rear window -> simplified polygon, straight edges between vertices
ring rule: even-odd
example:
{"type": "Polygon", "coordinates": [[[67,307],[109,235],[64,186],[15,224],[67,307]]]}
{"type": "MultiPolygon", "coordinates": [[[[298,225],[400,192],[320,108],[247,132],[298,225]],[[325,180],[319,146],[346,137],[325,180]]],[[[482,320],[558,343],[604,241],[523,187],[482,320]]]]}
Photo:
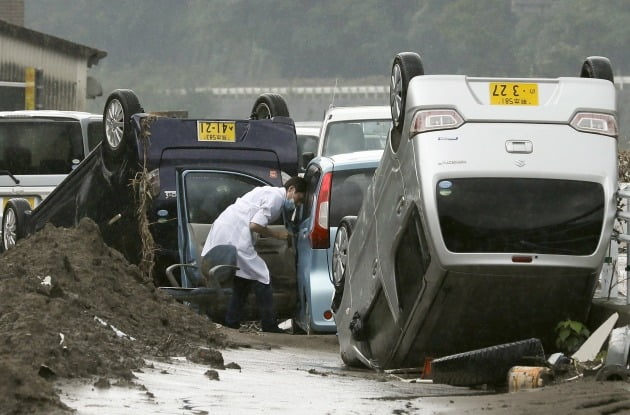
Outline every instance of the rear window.
{"type": "Polygon", "coordinates": [[[331,226],[336,226],[344,216],[350,215],[354,216],[358,214],[365,194],[374,174],[376,167],[372,168],[356,170],[340,171],[335,171],[332,180],[332,189],[330,199],[330,222],[331,226]]]}
{"type": "Polygon", "coordinates": [[[387,140],[388,133],[392,123],[391,119],[384,119],[380,120],[359,120],[332,122],[327,125],[324,140],[323,155],[329,156],[338,154],[369,150],[383,149],[387,140]]]}
{"type": "Polygon", "coordinates": [[[80,122],[71,120],[14,120],[12,121],[0,121],[0,169],[7,170],[11,173],[19,175],[58,174],[68,174],[71,170],[74,160],[80,160],[84,159],[83,144],[80,122]]]}
{"type": "Polygon", "coordinates": [[[461,178],[440,181],[437,185],[437,204],[440,226],[446,247],[453,252],[504,252],[568,255],[590,255],[595,251],[602,231],[604,212],[604,191],[599,183],[565,180],[510,178],[461,178]]]}
{"type": "Polygon", "coordinates": [[[255,178],[241,174],[225,172],[214,172],[205,171],[201,172],[190,172],[185,175],[184,180],[185,181],[186,209],[188,217],[188,222],[212,224],[221,213],[238,198],[256,187],[265,185],[267,184],[255,178]]]}

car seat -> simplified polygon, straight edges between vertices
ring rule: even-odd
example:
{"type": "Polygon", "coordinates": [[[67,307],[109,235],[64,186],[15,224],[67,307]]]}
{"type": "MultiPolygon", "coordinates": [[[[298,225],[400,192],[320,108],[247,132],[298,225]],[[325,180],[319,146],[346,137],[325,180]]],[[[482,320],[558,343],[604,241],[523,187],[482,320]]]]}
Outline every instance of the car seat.
{"type": "Polygon", "coordinates": [[[186,264],[173,264],[166,268],[166,274],[171,284],[175,287],[179,286],[173,274],[174,269],[178,268],[187,267],[192,268],[191,278],[192,288],[205,288],[217,292],[225,294],[231,293],[231,288],[224,288],[234,277],[235,271],[239,269],[236,264],[237,258],[237,253],[235,245],[218,245],[212,248],[202,257],[200,261],[196,261],[186,264]]]}
{"type": "Polygon", "coordinates": [[[201,272],[205,281],[205,287],[220,289],[227,283],[231,282],[235,275],[235,271],[239,269],[237,265],[237,251],[235,246],[227,244],[215,246],[208,251],[203,257],[201,261],[201,272]]]}

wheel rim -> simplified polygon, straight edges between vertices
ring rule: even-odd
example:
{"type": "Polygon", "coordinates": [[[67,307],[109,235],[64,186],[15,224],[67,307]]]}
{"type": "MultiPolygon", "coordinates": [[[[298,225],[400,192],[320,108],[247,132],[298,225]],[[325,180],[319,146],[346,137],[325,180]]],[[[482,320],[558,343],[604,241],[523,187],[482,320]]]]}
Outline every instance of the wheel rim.
{"type": "Polygon", "coordinates": [[[333,251],[333,278],[335,285],[339,286],[343,279],[347,265],[348,238],[346,228],[342,226],[338,228],[333,251]]]}
{"type": "Polygon", "coordinates": [[[15,213],[12,209],[8,209],[5,213],[3,232],[4,247],[7,249],[14,247],[16,242],[16,217],[15,213]]]}
{"type": "Polygon", "coordinates": [[[256,113],[257,119],[271,119],[271,111],[268,105],[264,103],[262,103],[258,105],[256,109],[256,113]]]}
{"type": "Polygon", "coordinates": [[[393,66],[392,71],[390,82],[390,99],[391,113],[393,121],[395,126],[398,126],[402,110],[402,75],[400,67],[398,64],[393,66]]]}
{"type": "Polygon", "coordinates": [[[112,149],[116,149],[121,145],[124,129],[124,110],[122,105],[119,100],[113,99],[108,106],[105,119],[106,139],[109,145],[112,149]]]}

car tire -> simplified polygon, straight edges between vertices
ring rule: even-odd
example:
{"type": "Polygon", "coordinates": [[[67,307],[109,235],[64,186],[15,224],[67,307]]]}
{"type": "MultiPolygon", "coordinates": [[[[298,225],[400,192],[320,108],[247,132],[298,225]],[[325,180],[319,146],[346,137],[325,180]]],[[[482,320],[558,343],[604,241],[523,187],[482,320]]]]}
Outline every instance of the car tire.
{"type": "Polygon", "coordinates": [[[134,114],[144,112],[135,93],[130,90],[119,89],[112,92],[109,96],[104,107],[103,118],[104,132],[102,144],[104,154],[102,154],[107,166],[110,170],[115,167],[118,163],[128,151],[135,150],[136,143],[131,124],[131,116],[134,114]]]}
{"type": "Polygon", "coordinates": [[[404,124],[405,107],[407,94],[408,85],[411,79],[416,76],[424,75],[424,70],[421,58],[417,53],[409,52],[404,52],[396,55],[393,62],[392,66],[390,82],[390,105],[393,124],[395,129],[401,132],[404,124]]]}
{"type": "Polygon", "coordinates": [[[593,78],[607,80],[614,83],[614,77],[611,63],[609,59],[605,57],[599,56],[592,56],[585,59],[582,66],[580,76],[584,78],[593,78]]]}
{"type": "Polygon", "coordinates": [[[26,235],[26,212],[32,209],[26,199],[20,198],[15,198],[10,200],[9,201],[4,210],[2,220],[2,230],[3,234],[2,241],[2,249],[5,251],[14,247],[18,240],[24,238],[26,235]]]}
{"type": "Polygon", "coordinates": [[[492,385],[500,385],[506,382],[509,369],[514,366],[521,365],[537,365],[544,364],[544,353],[541,340],[533,338],[525,340],[489,347],[435,359],[431,362],[431,368],[433,383],[457,386],[473,386],[485,384],[492,385]]]}
{"type": "Polygon", "coordinates": [[[278,116],[289,117],[289,113],[287,104],[283,97],[277,94],[270,93],[266,93],[259,96],[256,100],[252,108],[252,112],[250,118],[254,120],[269,119],[278,116]]]}
{"type": "Polygon", "coordinates": [[[343,293],[348,261],[348,249],[349,241],[356,223],[356,217],[351,216],[349,217],[344,217],[338,227],[333,248],[332,281],[335,291],[331,307],[334,313],[338,309],[343,293]]]}

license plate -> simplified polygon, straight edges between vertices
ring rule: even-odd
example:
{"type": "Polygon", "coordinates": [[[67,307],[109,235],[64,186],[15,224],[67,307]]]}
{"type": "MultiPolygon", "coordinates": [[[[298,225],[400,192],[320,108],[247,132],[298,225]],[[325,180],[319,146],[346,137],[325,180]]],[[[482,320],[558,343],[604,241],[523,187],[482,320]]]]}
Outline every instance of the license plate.
{"type": "Polygon", "coordinates": [[[231,142],[235,142],[235,122],[225,121],[220,122],[202,121],[197,121],[198,129],[198,141],[210,141],[231,142]]]}
{"type": "MultiPolygon", "coordinates": [[[[35,197],[28,197],[18,196],[14,196],[14,198],[22,198],[27,200],[31,208],[34,208],[36,199],[35,197]]],[[[2,200],[2,203],[3,211],[4,209],[11,198],[12,197],[4,197],[2,200]]],[[[0,213],[1,215],[1,211],[0,213]]]]}
{"type": "Polygon", "coordinates": [[[490,98],[490,105],[521,105],[538,106],[538,84],[532,83],[491,82],[489,86],[490,98]]]}

